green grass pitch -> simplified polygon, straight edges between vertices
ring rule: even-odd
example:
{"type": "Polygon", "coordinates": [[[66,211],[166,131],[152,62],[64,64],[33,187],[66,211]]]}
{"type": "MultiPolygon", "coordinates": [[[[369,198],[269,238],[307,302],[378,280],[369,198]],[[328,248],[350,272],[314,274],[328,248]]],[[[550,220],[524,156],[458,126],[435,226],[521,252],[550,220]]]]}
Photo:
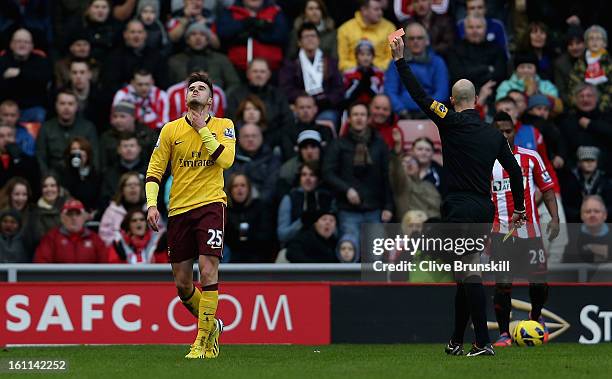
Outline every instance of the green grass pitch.
{"type": "MultiPolygon", "coordinates": [[[[22,347],[8,348],[0,352],[0,361],[5,362],[9,359],[64,359],[69,361],[69,368],[67,372],[50,375],[37,373],[8,375],[15,378],[33,377],[119,378],[177,378],[181,379],[202,378],[312,378],[316,379],[333,378],[353,379],[360,378],[513,378],[590,378],[612,378],[612,344],[587,345],[552,343],[543,347],[497,349],[497,357],[451,357],[444,354],[442,345],[434,344],[386,345],[333,345],[316,347],[311,346],[271,345],[241,345],[221,346],[221,354],[217,359],[189,361],[183,358],[188,346],[167,345],[36,347],[22,347]]],[[[0,378],[8,376],[5,372],[0,374],[0,378]]]]}

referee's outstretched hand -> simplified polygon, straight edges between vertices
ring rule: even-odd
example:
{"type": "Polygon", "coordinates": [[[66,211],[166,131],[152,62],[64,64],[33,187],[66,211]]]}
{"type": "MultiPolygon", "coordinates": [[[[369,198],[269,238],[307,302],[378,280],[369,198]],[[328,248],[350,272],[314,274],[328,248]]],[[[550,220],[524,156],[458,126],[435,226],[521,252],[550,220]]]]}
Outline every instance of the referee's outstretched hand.
{"type": "Polygon", "coordinates": [[[404,45],[403,38],[401,37],[395,37],[393,41],[390,45],[392,52],[392,56],[395,61],[402,59],[404,55],[404,45]]]}
{"type": "Polygon", "coordinates": [[[152,206],[148,208],[147,215],[147,222],[149,226],[153,231],[158,232],[159,232],[158,223],[160,216],[158,209],[154,206],[152,206]]]}

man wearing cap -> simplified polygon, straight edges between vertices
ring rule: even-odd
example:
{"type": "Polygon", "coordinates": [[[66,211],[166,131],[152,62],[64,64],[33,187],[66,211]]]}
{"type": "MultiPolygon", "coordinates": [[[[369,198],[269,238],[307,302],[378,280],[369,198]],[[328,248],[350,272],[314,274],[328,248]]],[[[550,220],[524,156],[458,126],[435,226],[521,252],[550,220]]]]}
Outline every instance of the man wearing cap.
{"type": "Polygon", "coordinates": [[[129,85],[126,86],[117,91],[113,100],[113,105],[122,102],[128,102],[134,104],[136,119],[141,123],[154,130],[161,129],[169,120],[168,109],[168,98],[167,93],[160,88],[156,86],[151,72],[145,69],[139,69],[134,71],[129,85]]]}
{"type": "Polygon", "coordinates": [[[108,263],[108,255],[107,250],[99,236],[94,232],[84,227],[87,217],[83,204],[78,200],[72,199],[65,202],[62,208],[61,215],[61,226],[52,229],[43,237],[36,250],[34,258],[34,263],[108,263]]]}
{"type": "Polygon", "coordinates": [[[280,196],[286,194],[296,183],[301,165],[306,162],[312,163],[319,167],[320,165],[322,150],[321,146],[322,140],[321,135],[317,130],[307,130],[301,131],[297,138],[297,142],[298,154],[285,162],[280,168],[278,183],[278,191],[280,196]]]}
{"type": "Polygon", "coordinates": [[[538,57],[533,53],[517,53],[514,59],[515,71],[509,79],[502,82],[498,87],[496,93],[496,101],[508,95],[508,91],[517,90],[522,92],[529,96],[539,93],[549,97],[550,101],[555,113],[560,113],[563,108],[557,89],[553,83],[547,80],[540,78],[537,74],[538,57]]]}
{"type": "Polygon", "coordinates": [[[582,27],[575,25],[570,25],[565,36],[565,51],[554,61],[554,82],[556,85],[565,107],[570,106],[570,97],[571,92],[569,86],[569,77],[576,63],[583,55],[585,50],[585,46],[582,27]]]}
{"type": "Polygon", "coordinates": [[[319,112],[319,117],[336,123],[339,115],[336,110],[343,98],[342,87],[342,79],[337,67],[337,60],[324,54],[320,47],[320,41],[319,32],[316,25],[308,22],[302,24],[298,31],[298,41],[300,48],[297,59],[285,61],[279,75],[279,86],[287,96],[290,103],[294,102],[298,95],[305,92],[315,98],[319,112]]]}
{"type": "Polygon", "coordinates": [[[183,82],[190,72],[196,71],[195,67],[206,72],[214,84],[226,90],[240,84],[240,80],[236,71],[226,55],[213,50],[210,45],[211,31],[203,23],[192,23],[186,30],[185,35],[186,47],[183,51],[171,56],[168,61],[169,82],[174,83],[183,82]]]}
{"type": "Polygon", "coordinates": [[[78,115],[78,100],[76,95],[71,89],[62,89],[57,93],[55,104],[55,108],[57,116],[45,122],[40,129],[36,142],[36,153],[42,173],[47,173],[53,170],[57,174],[61,174],[65,168],[64,152],[70,140],[74,137],[80,136],[88,140],[92,146],[93,152],[92,162],[96,168],[99,168],[98,151],[98,139],[95,126],[89,121],[83,118],[78,115]]]}
{"type": "Polygon", "coordinates": [[[117,161],[117,149],[119,142],[120,135],[123,133],[133,133],[141,144],[142,148],[142,159],[144,160],[149,157],[153,149],[156,140],[158,136],[157,132],[137,122],[135,116],[135,106],[128,102],[119,102],[113,106],[110,117],[110,128],[103,132],[100,138],[100,160],[103,171],[107,168],[112,166],[117,161]]]}
{"type": "Polygon", "coordinates": [[[585,197],[589,195],[599,195],[610,210],[612,205],[612,183],[609,176],[598,167],[598,162],[600,158],[600,149],[594,146],[580,146],[576,153],[578,162],[574,168],[562,171],[563,176],[562,197],[567,216],[568,222],[573,223],[580,222],[580,208],[585,197]]]}
{"type": "MultiPolygon", "coordinates": [[[[431,49],[428,34],[424,27],[418,23],[410,23],[405,29],[407,44],[405,59],[424,88],[429,96],[438,101],[447,101],[449,94],[449,74],[444,60],[431,49]]],[[[426,117],[403,85],[395,65],[391,64],[385,73],[384,86],[385,94],[390,98],[394,112],[402,119],[422,119],[426,117]]],[[[389,140],[390,146],[393,143],[389,140]]]]}

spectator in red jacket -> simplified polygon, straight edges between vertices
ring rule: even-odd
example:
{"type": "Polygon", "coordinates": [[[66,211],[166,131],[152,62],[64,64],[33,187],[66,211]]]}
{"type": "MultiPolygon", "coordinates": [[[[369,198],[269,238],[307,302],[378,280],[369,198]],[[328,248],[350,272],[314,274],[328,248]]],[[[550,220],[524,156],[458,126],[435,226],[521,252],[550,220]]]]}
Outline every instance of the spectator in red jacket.
{"type": "Polygon", "coordinates": [[[222,42],[222,46],[228,46],[228,56],[237,69],[245,72],[248,62],[257,57],[265,59],[268,63],[272,71],[280,68],[283,57],[283,51],[289,31],[286,19],[280,7],[276,5],[270,0],[238,0],[234,5],[224,10],[218,20],[218,34],[222,42]]]}
{"type": "Polygon", "coordinates": [[[146,216],[145,212],[139,209],[135,209],[128,212],[121,225],[121,229],[117,239],[113,243],[109,249],[109,263],[127,263],[131,264],[150,263],[168,263],[168,255],[165,250],[167,246],[165,233],[153,233],[146,223],[146,216]]]}
{"type": "Polygon", "coordinates": [[[66,202],[62,208],[61,218],[62,226],[50,230],[42,239],[36,251],[34,259],[34,263],[108,263],[108,255],[107,250],[102,241],[96,233],[84,227],[87,216],[83,205],[80,201],[72,199],[66,202]]]}

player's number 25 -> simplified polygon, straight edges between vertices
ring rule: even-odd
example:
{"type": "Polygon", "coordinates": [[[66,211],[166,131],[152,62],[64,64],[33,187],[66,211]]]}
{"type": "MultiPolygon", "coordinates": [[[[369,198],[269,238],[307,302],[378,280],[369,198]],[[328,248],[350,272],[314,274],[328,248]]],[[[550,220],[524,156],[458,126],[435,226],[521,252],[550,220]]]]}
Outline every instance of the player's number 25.
{"type": "Polygon", "coordinates": [[[208,233],[210,236],[209,240],[207,242],[208,245],[214,248],[220,248],[222,245],[223,235],[221,230],[209,229],[208,228],[208,233]]]}

